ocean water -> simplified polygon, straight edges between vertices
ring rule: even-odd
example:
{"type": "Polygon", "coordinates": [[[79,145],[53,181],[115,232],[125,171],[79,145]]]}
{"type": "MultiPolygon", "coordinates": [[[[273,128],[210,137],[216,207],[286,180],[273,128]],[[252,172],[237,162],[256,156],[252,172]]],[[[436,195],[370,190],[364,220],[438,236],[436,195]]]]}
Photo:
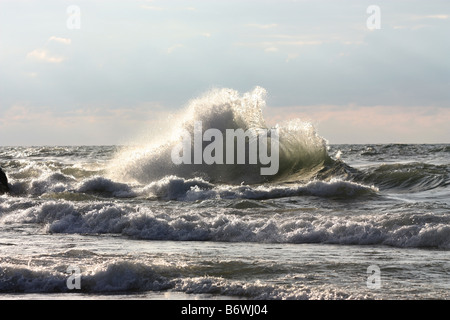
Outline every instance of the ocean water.
{"type": "Polygon", "coordinates": [[[388,299],[450,299],[450,145],[436,144],[330,145],[308,124],[297,119],[276,126],[280,133],[280,171],[276,176],[261,176],[256,165],[174,165],[169,159],[178,127],[190,128],[193,119],[203,122],[204,128],[238,128],[263,127],[264,91],[259,88],[243,97],[231,90],[216,90],[191,102],[180,118],[172,119],[173,128],[144,143],[140,141],[120,146],[78,146],[0,147],[0,165],[8,176],[11,192],[0,196],[0,299],[388,299]]]}

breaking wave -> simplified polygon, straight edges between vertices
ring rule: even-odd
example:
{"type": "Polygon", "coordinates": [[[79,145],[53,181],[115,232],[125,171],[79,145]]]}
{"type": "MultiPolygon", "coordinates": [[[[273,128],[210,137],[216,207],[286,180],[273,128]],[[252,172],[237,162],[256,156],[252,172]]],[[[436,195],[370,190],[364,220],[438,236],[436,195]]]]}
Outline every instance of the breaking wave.
{"type": "MultiPolygon", "coordinates": [[[[183,178],[202,178],[212,183],[251,184],[273,181],[301,179],[307,180],[317,172],[334,161],[328,156],[326,140],[319,136],[311,124],[297,119],[291,120],[274,127],[279,137],[279,169],[277,175],[260,175],[261,164],[249,164],[248,155],[244,164],[182,164],[176,165],[172,162],[171,153],[174,147],[179,144],[184,130],[194,136],[194,122],[201,122],[203,130],[212,129],[218,129],[225,138],[227,130],[269,130],[262,115],[262,111],[266,103],[265,98],[266,92],[263,88],[257,87],[253,91],[241,95],[233,89],[216,89],[211,91],[199,98],[192,100],[184,111],[173,117],[170,127],[166,129],[167,134],[140,145],[126,148],[119,152],[109,169],[108,176],[115,180],[127,182],[134,181],[147,184],[169,175],[173,175],[183,178]]],[[[245,148],[248,150],[248,140],[245,148]]],[[[195,149],[191,144],[193,154],[195,149]]],[[[205,143],[201,146],[204,150],[205,143]]]]}
{"type": "Polygon", "coordinates": [[[117,234],[135,239],[156,240],[282,243],[319,243],[349,245],[387,245],[395,247],[424,247],[450,249],[450,218],[445,212],[439,213],[439,208],[424,208],[424,212],[414,211],[404,211],[373,214],[369,212],[332,214],[311,209],[294,211],[286,210],[279,211],[270,206],[258,208],[258,214],[254,215],[254,207],[247,205],[243,208],[240,202],[235,202],[239,210],[229,207],[194,207],[181,213],[178,207],[149,208],[144,206],[101,201],[86,203],[77,203],[59,200],[53,200],[39,205],[38,201],[29,207],[21,208],[10,203],[2,204],[0,222],[6,226],[21,223],[41,225],[48,233],[103,234],[117,234]],[[432,209],[435,213],[427,213],[432,209]]]}
{"type": "MultiPolygon", "coordinates": [[[[328,299],[357,299],[357,296],[327,287],[319,288],[311,288],[304,286],[294,288],[287,285],[281,286],[263,282],[249,283],[243,281],[226,279],[222,277],[213,276],[197,275],[195,271],[189,270],[190,274],[182,275],[183,271],[176,267],[165,267],[150,265],[136,261],[129,261],[125,260],[119,261],[110,261],[92,266],[86,265],[82,271],[82,285],[79,291],[83,293],[100,293],[104,294],[113,293],[152,292],[170,292],[174,293],[219,295],[247,299],[299,299],[303,300],[328,299]]],[[[54,293],[69,292],[66,283],[68,275],[66,271],[68,265],[62,264],[51,270],[44,268],[33,268],[10,264],[1,269],[2,273],[0,280],[0,292],[29,293],[54,293]]],[[[255,269],[259,268],[254,266],[248,266],[255,269]]]]}
{"type": "Polygon", "coordinates": [[[175,200],[192,201],[210,199],[248,199],[259,200],[298,196],[308,196],[346,198],[355,198],[359,196],[376,196],[378,190],[374,187],[366,186],[361,184],[335,179],[327,182],[318,180],[308,182],[304,184],[286,185],[262,185],[256,186],[242,185],[238,186],[232,185],[213,185],[201,179],[185,179],[174,176],[169,176],[150,184],[144,189],[144,192],[165,200],[175,200]]]}

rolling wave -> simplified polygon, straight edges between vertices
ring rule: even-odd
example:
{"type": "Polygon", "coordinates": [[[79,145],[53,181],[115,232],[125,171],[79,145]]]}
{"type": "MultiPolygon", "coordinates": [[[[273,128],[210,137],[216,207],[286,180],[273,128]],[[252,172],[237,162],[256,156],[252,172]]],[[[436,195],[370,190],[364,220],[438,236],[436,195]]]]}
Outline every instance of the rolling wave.
{"type": "Polygon", "coordinates": [[[450,185],[450,167],[447,165],[439,165],[417,162],[405,163],[383,164],[364,169],[352,176],[352,180],[367,184],[374,184],[381,190],[393,190],[403,192],[416,192],[429,190],[450,185]]]}
{"type": "MultiPolygon", "coordinates": [[[[227,130],[268,130],[262,115],[262,110],[265,105],[265,96],[266,92],[263,88],[257,87],[252,91],[241,96],[238,92],[228,89],[216,89],[190,102],[186,109],[175,117],[167,131],[166,135],[157,138],[142,145],[125,148],[117,154],[108,171],[108,177],[126,182],[135,181],[146,184],[171,175],[183,178],[201,178],[214,183],[239,184],[243,183],[250,184],[293,179],[302,179],[307,180],[317,172],[333,162],[327,152],[326,140],[319,136],[311,124],[297,119],[278,125],[272,129],[276,130],[279,137],[279,172],[273,176],[260,174],[261,164],[250,164],[248,153],[244,164],[184,164],[174,165],[171,156],[172,149],[180,142],[183,130],[187,130],[193,137],[195,133],[194,122],[201,122],[203,130],[216,129],[225,137],[227,130]]],[[[196,151],[191,144],[192,154],[196,151]]],[[[250,143],[246,141],[246,151],[250,143]]],[[[202,150],[206,147],[203,143],[202,150]]]]}
{"type": "MultiPolygon", "coordinates": [[[[243,281],[227,279],[221,276],[203,275],[188,267],[188,275],[184,269],[174,266],[163,267],[131,260],[124,259],[117,261],[116,259],[107,263],[92,265],[85,265],[82,271],[80,293],[94,293],[109,294],[113,293],[158,292],[213,295],[218,295],[248,299],[348,299],[355,299],[356,296],[328,287],[310,288],[306,286],[296,287],[259,282],[253,284],[243,281]]],[[[6,293],[10,292],[19,293],[53,293],[70,292],[66,284],[68,277],[66,270],[68,265],[63,263],[54,269],[36,268],[24,265],[18,265],[10,264],[3,268],[0,280],[0,292],[6,293]]],[[[229,264],[222,262],[217,267],[225,269],[224,263],[229,269],[229,264]]],[[[248,265],[247,268],[252,268],[256,273],[258,266],[248,265]]]]}
{"type": "Polygon", "coordinates": [[[102,234],[117,234],[135,239],[156,240],[191,241],[247,242],[284,243],[317,243],[351,245],[387,245],[395,247],[424,247],[450,249],[450,218],[444,209],[424,208],[423,213],[416,210],[391,210],[387,213],[380,212],[376,214],[363,212],[331,215],[325,211],[316,210],[278,211],[271,207],[260,207],[256,215],[251,205],[237,211],[232,207],[227,208],[193,207],[181,213],[178,207],[149,208],[144,206],[101,201],[86,203],[55,200],[42,203],[37,202],[30,206],[16,206],[11,203],[3,203],[0,220],[3,225],[13,225],[21,223],[40,225],[49,233],[102,234]],[[431,209],[435,213],[426,213],[431,209]]]}

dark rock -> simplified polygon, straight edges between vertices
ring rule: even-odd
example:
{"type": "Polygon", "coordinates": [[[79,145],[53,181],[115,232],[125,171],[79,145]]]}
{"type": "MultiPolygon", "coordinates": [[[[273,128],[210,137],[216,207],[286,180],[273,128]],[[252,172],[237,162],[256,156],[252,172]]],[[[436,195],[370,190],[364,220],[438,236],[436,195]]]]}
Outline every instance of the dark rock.
{"type": "Polygon", "coordinates": [[[6,175],[0,167],[0,194],[3,194],[9,192],[9,189],[7,177],[6,175]]]}

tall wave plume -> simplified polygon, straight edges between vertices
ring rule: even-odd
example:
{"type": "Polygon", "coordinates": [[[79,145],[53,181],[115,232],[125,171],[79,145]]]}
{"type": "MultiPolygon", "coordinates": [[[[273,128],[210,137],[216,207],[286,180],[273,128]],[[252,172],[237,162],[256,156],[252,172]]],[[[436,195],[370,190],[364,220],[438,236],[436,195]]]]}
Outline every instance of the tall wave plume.
{"type": "MultiPolygon", "coordinates": [[[[266,90],[257,86],[253,91],[242,94],[232,89],[213,89],[202,96],[191,101],[186,108],[171,118],[170,126],[164,134],[153,137],[144,143],[131,145],[120,150],[111,164],[108,173],[111,178],[127,182],[134,181],[145,184],[155,181],[169,175],[185,178],[201,178],[211,182],[235,184],[245,183],[249,184],[273,181],[306,180],[333,163],[327,152],[327,145],[326,140],[319,136],[312,125],[299,119],[293,119],[277,125],[271,128],[267,126],[262,114],[265,104],[266,90]],[[260,169],[269,165],[259,164],[249,164],[249,140],[245,145],[247,152],[245,162],[241,164],[219,164],[215,163],[189,164],[175,164],[172,160],[172,150],[181,143],[184,133],[188,132],[194,138],[195,123],[201,123],[203,133],[208,129],[218,129],[225,139],[227,129],[248,131],[252,130],[269,132],[267,136],[267,145],[271,147],[271,138],[269,128],[278,134],[279,148],[279,167],[277,173],[273,175],[262,175],[260,169]]],[[[202,150],[214,140],[202,142],[202,150]]],[[[191,150],[194,155],[194,139],[192,139],[191,150]]]]}

